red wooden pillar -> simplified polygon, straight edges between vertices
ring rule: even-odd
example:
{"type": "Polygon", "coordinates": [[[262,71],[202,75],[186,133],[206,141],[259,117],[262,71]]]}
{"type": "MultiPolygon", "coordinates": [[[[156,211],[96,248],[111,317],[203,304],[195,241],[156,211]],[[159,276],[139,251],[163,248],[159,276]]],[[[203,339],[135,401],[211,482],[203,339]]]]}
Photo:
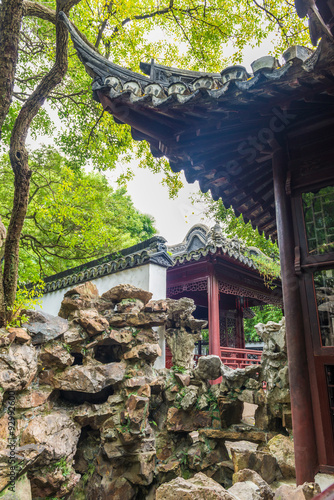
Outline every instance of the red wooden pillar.
{"type": "Polygon", "coordinates": [[[218,281],[214,274],[214,270],[213,266],[210,266],[210,270],[208,278],[208,311],[209,333],[209,355],[216,355],[220,357],[220,331],[219,308],[219,292],[218,281]]]}
{"type": "Polygon", "coordinates": [[[286,324],[286,333],[291,403],[297,485],[314,481],[314,476],[318,464],[310,385],[306,349],[299,284],[294,267],[294,239],[291,206],[291,202],[285,191],[286,169],[286,157],[282,148],[274,152],[273,163],[273,173],[276,216],[281,268],[283,296],[286,324]]]}

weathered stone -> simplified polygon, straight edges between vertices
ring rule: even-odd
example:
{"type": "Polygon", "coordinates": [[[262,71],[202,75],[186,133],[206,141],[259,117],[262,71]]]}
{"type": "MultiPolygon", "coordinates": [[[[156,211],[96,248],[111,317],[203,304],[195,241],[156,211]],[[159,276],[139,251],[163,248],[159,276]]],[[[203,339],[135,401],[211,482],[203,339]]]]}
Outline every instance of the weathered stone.
{"type": "Polygon", "coordinates": [[[29,318],[29,322],[22,325],[27,329],[28,333],[32,336],[32,341],[33,345],[37,345],[45,343],[49,341],[57,338],[64,334],[68,329],[68,324],[67,320],[60,317],[45,313],[41,311],[26,311],[25,313],[29,318]]]}
{"type": "Polygon", "coordinates": [[[69,290],[65,293],[64,297],[70,297],[77,296],[89,298],[97,298],[99,295],[98,290],[95,284],[89,281],[78,285],[73,288],[69,290]]]}
{"type": "Polygon", "coordinates": [[[37,354],[34,348],[25,344],[22,345],[18,344],[13,344],[8,348],[0,348],[0,386],[5,390],[13,390],[15,391],[24,389],[33,379],[37,372],[37,354]]]}
{"type": "MultiPolygon", "coordinates": [[[[194,406],[197,400],[199,390],[198,387],[194,386],[190,386],[182,390],[182,396],[180,404],[182,409],[184,410],[188,410],[194,406]]],[[[177,401],[177,397],[176,400],[174,401],[177,401]]]]}
{"type": "Polygon", "coordinates": [[[146,378],[144,377],[134,377],[124,381],[124,386],[128,388],[136,388],[146,384],[146,378]]]}
{"type": "Polygon", "coordinates": [[[20,409],[25,409],[34,408],[43,405],[50,397],[52,390],[50,387],[39,387],[38,389],[34,390],[30,388],[21,392],[17,394],[16,399],[16,407],[20,409]]]}
{"type": "Polygon", "coordinates": [[[231,494],[235,495],[238,500],[262,500],[261,492],[258,486],[252,481],[246,480],[247,481],[235,483],[228,491],[231,494]]]}
{"type": "Polygon", "coordinates": [[[79,481],[81,476],[72,469],[68,474],[64,475],[60,467],[51,472],[47,470],[35,473],[31,479],[31,488],[34,499],[39,498],[56,498],[62,498],[70,493],[79,481]]]}
{"type": "Polygon", "coordinates": [[[124,299],[116,305],[115,310],[119,313],[127,313],[136,314],[140,312],[144,307],[144,303],[141,300],[133,298],[126,298],[128,299],[124,299]]]}
{"type": "Polygon", "coordinates": [[[126,367],[123,363],[110,363],[106,364],[94,363],[88,363],[85,365],[79,366],[75,365],[68,368],[58,375],[53,376],[50,382],[53,387],[59,389],[66,391],[75,391],[89,393],[95,393],[122,380],[124,376],[126,367]]]}
{"type": "Polygon", "coordinates": [[[276,491],[274,496],[274,500],[310,500],[314,497],[321,492],[319,485],[316,483],[305,483],[296,488],[292,486],[288,485],[281,485],[276,491]]]}
{"type": "Polygon", "coordinates": [[[123,284],[115,286],[108,291],[102,294],[101,298],[115,302],[119,302],[124,299],[138,299],[145,304],[151,299],[153,294],[131,285],[127,284],[123,284]]]}
{"type": "Polygon", "coordinates": [[[79,317],[74,320],[91,336],[95,336],[109,329],[109,324],[107,320],[102,316],[101,317],[96,309],[90,309],[88,310],[80,311],[79,317]]]}
{"type": "Polygon", "coordinates": [[[172,358],[174,366],[180,366],[188,370],[192,369],[194,364],[193,355],[194,350],[195,346],[195,342],[199,340],[200,336],[197,334],[190,333],[184,328],[168,328],[165,333],[167,343],[172,353],[172,358]]]}
{"type": "Polygon", "coordinates": [[[185,387],[189,386],[190,382],[190,375],[186,374],[182,374],[180,373],[174,372],[174,375],[177,382],[184,387],[185,387]]]}
{"type": "Polygon", "coordinates": [[[188,411],[180,410],[172,406],[168,411],[167,418],[167,430],[175,432],[190,432],[199,429],[199,428],[210,427],[212,423],[212,416],[207,412],[192,410],[194,411],[188,411]]]}
{"type": "Polygon", "coordinates": [[[129,351],[124,354],[124,360],[140,359],[144,359],[153,362],[157,357],[161,356],[161,349],[158,344],[143,344],[134,347],[129,351]]]}
{"type": "Polygon", "coordinates": [[[31,343],[31,337],[24,328],[8,328],[8,332],[10,333],[9,338],[10,342],[15,342],[19,344],[25,344],[30,345],[31,343]]]}
{"type": "Polygon", "coordinates": [[[39,360],[43,367],[57,367],[64,368],[73,364],[74,359],[60,341],[59,343],[58,341],[42,346],[39,356],[39,360]]]}
{"type": "Polygon", "coordinates": [[[211,355],[207,356],[203,356],[198,359],[198,364],[195,370],[194,369],[194,374],[203,380],[215,380],[221,376],[221,367],[222,363],[219,357],[220,356],[211,355]]]}
{"type": "Polygon", "coordinates": [[[146,304],[145,309],[146,312],[166,312],[168,309],[167,301],[163,299],[159,299],[161,300],[151,300],[146,304]]]}
{"type": "Polygon", "coordinates": [[[107,420],[118,412],[120,411],[120,406],[116,404],[111,402],[112,401],[109,397],[107,402],[102,404],[92,404],[86,403],[76,408],[75,409],[72,414],[74,421],[79,423],[82,428],[88,425],[93,429],[99,429],[103,424],[107,420]]]}
{"type": "Polygon", "coordinates": [[[167,483],[162,484],[156,491],[156,500],[174,500],[177,498],[184,500],[237,500],[235,496],[223,488],[220,484],[209,478],[204,473],[197,473],[193,478],[186,480],[181,477],[179,477],[167,483]]]}
{"type": "Polygon", "coordinates": [[[10,344],[11,342],[9,338],[9,334],[8,331],[2,328],[0,328],[0,348],[4,346],[6,346],[10,344]]]}
{"type": "Polygon", "coordinates": [[[268,439],[274,436],[274,433],[266,432],[262,431],[254,430],[249,426],[243,425],[245,426],[237,426],[238,430],[233,429],[235,428],[225,429],[203,429],[199,430],[200,435],[202,435],[211,439],[218,439],[232,441],[243,441],[241,440],[249,441],[255,443],[267,443],[268,439]]]}
{"type": "Polygon", "coordinates": [[[44,450],[37,459],[38,463],[44,465],[49,463],[58,461],[63,458],[67,458],[69,460],[74,457],[78,440],[80,435],[80,427],[70,419],[66,413],[61,411],[54,411],[47,415],[39,415],[29,422],[28,426],[23,430],[20,445],[35,444],[43,446],[44,450]]]}
{"type": "Polygon", "coordinates": [[[273,455],[276,459],[280,468],[283,478],[290,478],[296,476],[295,470],[295,466],[294,447],[293,443],[288,437],[281,435],[277,435],[270,440],[267,444],[263,451],[267,451],[273,455]]]}
{"type": "Polygon", "coordinates": [[[235,472],[244,469],[251,469],[259,473],[264,480],[269,484],[281,477],[281,474],[276,458],[269,454],[264,452],[258,451],[254,452],[250,450],[240,450],[231,448],[232,459],[233,461],[235,472]]]}
{"type": "Polygon", "coordinates": [[[64,333],[63,337],[64,339],[64,343],[71,346],[72,347],[80,345],[87,337],[88,339],[88,334],[85,332],[83,330],[79,325],[74,325],[72,324],[70,329],[64,333]]]}
{"type": "Polygon", "coordinates": [[[252,470],[248,469],[243,469],[233,474],[233,484],[246,481],[250,481],[256,485],[257,485],[260,491],[260,498],[263,500],[272,500],[274,494],[266,481],[256,472],[252,470]]]}
{"type": "Polygon", "coordinates": [[[133,341],[134,339],[132,330],[127,328],[122,328],[124,329],[116,330],[111,330],[109,334],[109,339],[114,343],[122,345],[127,345],[133,341]]]}

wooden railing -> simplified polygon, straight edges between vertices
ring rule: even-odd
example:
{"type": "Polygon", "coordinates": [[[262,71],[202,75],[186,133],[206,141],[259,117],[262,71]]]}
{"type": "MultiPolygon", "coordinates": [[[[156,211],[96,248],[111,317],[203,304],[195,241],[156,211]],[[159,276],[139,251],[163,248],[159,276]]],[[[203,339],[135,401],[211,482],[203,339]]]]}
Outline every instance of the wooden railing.
{"type": "MultiPolygon", "coordinates": [[[[262,351],[260,351],[249,349],[231,348],[225,347],[221,347],[220,350],[222,363],[227,366],[234,369],[239,368],[243,368],[246,366],[254,364],[260,364],[261,360],[262,351]]],[[[194,355],[194,362],[197,366],[198,359],[202,355],[194,355]]]]}
{"type": "MultiPolygon", "coordinates": [[[[243,368],[246,366],[254,364],[259,364],[261,360],[262,351],[247,349],[221,347],[220,350],[222,363],[227,366],[234,369],[239,368],[243,368]]],[[[171,368],[172,364],[172,357],[170,351],[166,349],[166,368],[171,368]]],[[[197,365],[198,360],[202,355],[194,354],[194,365],[197,365]]]]}

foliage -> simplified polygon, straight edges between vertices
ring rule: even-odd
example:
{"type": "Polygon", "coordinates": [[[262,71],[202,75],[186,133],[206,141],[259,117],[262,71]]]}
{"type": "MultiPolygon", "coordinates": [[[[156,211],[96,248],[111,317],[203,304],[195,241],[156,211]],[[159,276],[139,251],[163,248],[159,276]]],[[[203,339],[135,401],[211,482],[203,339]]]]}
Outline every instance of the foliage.
{"type": "Polygon", "coordinates": [[[259,232],[252,227],[250,222],[245,223],[241,215],[237,218],[232,208],[225,208],[225,207],[221,199],[217,201],[213,200],[209,193],[198,193],[198,195],[193,198],[193,203],[204,203],[204,215],[208,218],[221,223],[226,236],[231,238],[237,236],[247,247],[254,246],[260,250],[266,255],[278,261],[279,256],[279,252],[277,244],[270,241],[265,238],[264,234],[260,235],[259,232]]]}
{"type": "Polygon", "coordinates": [[[255,314],[254,318],[244,319],[244,328],[245,338],[246,342],[260,342],[262,339],[258,335],[254,327],[259,323],[263,323],[265,324],[269,321],[279,322],[282,318],[283,314],[281,307],[270,305],[261,305],[263,306],[252,307],[250,308],[255,314]]]}
{"type": "MultiPolygon", "coordinates": [[[[11,94],[0,89],[0,94],[7,97],[0,102],[0,112],[2,135],[1,152],[10,152],[11,164],[15,177],[15,207],[7,206],[7,213],[12,214],[5,245],[3,277],[0,289],[0,325],[6,322],[6,307],[12,308],[15,298],[18,271],[24,280],[23,265],[19,272],[19,242],[28,201],[30,172],[25,144],[29,131],[32,139],[48,136],[66,158],[71,188],[63,182],[64,210],[68,209],[66,202],[71,191],[71,199],[75,198],[76,180],[70,175],[79,174],[87,165],[101,171],[114,168],[120,159],[126,168],[120,180],[125,181],[133,175],[129,163],[135,153],[139,156],[142,164],[154,171],[162,169],[165,173],[165,182],[174,196],[180,184],[179,174],[173,174],[164,159],[153,159],[145,142],[138,144],[133,143],[129,126],[120,126],[91,98],[91,79],[86,73],[71,44],[68,52],[67,33],[63,25],[57,21],[56,12],[61,9],[68,14],[83,38],[108,58],[123,66],[138,70],[140,60],[149,60],[151,56],[165,64],[209,71],[220,71],[228,65],[241,62],[244,47],[258,45],[265,40],[274,38],[273,53],[278,54],[292,44],[306,45],[308,41],[307,29],[297,16],[293,4],[287,0],[238,0],[214,0],[208,3],[202,0],[175,0],[131,2],[127,0],[41,0],[37,2],[24,1],[11,4],[9,0],[0,2],[1,20],[3,12],[12,12],[9,20],[23,18],[23,23],[17,21],[12,31],[4,24],[1,35],[5,42],[4,47],[11,38],[10,31],[20,42],[18,64],[16,65],[16,44],[11,45],[11,58],[0,51],[0,74],[9,70],[1,81],[4,88],[14,88],[12,104],[8,112],[11,94]],[[225,47],[232,48],[233,56],[225,57],[225,47]],[[41,108],[45,100],[49,106],[41,108]],[[8,117],[3,127],[3,116],[8,117]]],[[[63,240],[67,229],[62,226],[67,215],[58,208],[54,221],[49,211],[51,247],[49,239],[41,252],[36,234],[25,233],[28,250],[27,267],[49,274],[49,267],[56,271],[63,267],[57,262],[65,257],[72,262],[83,259],[77,252],[81,247],[80,230],[66,247],[58,246],[56,253],[52,251],[58,230],[63,240]]],[[[43,216],[51,208],[42,204],[43,216]]],[[[94,250],[91,242],[88,253],[94,250]]],[[[21,259],[24,250],[21,244],[21,259]]],[[[75,216],[71,223],[76,224],[75,216]]]]}
{"type": "Polygon", "coordinates": [[[186,373],[187,370],[184,367],[176,365],[173,365],[171,369],[172,369],[174,373],[179,373],[183,374],[186,373]]]}
{"type": "MultiPolygon", "coordinates": [[[[272,39],[272,53],[278,55],[289,46],[297,43],[306,46],[309,42],[307,29],[297,15],[292,4],[286,0],[282,2],[271,0],[264,2],[241,0],[237,3],[231,0],[215,0],[209,3],[198,0],[180,0],[157,2],[153,0],[144,0],[138,3],[121,0],[116,2],[101,0],[80,1],[71,12],[71,19],[76,26],[101,53],[117,64],[139,71],[139,61],[149,61],[152,57],[160,63],[192,69],[210,71],[220,71],[230,64],[241,63],[245,47],[258,45],[268,38],[272,39]],[[233,55],[226,57],[226,46],[233,55]]],[[[165,159],[153,159],[146,142],[135,144],[132,140],[129,127],[116,125],[109,113],[103,113],[101,106],[91,98],[91,81],[72,46],[69,56],[69,68],[65,79],[52,93],[48,100],[49,108],[41,109],[33,124],[31,132],[33,138],[43,135],[52,136],[75,169],[80,169],[90,161],[95,168],[102,170],[113,168],[120,158],[123,164],[129,163],[134,153],[142,160],[141,165],[154,171],[164,171],[166,183],[174,194],[180,183],[178,175],[172,173],[165,159]]],[[[22,104],[50,68],[55,56],[55,30],[48,21],[34,17],[24,17],[19,62],[17,69],[15,99],[8,117],[4,134],[8,141],[13,120],[22,104]]],[[[51,9],[55,9],[55,0],[40,0],[38,4],[51,9]]],[[[132,176],[130,166],[122,176],[123,181],[132,176]]]]}
{"type": "Polygon", "coordinates": [[[20,286],[17,292],[16,297],[13,308],[11,309],[10,314],[7,319],[6,327],[21,327],[23,323],[28,322],[28,317],[24,314],[23,310],[33,309],[37,306],[40,306],[41,304],[40,300],[43,295],[44,283],[41,279],[36,282],[31,284],[32,285],[28,288],[24,285],[20,286]]]}
{"type": "MultiPolygon", "coordinates": [[[[32,171],[31,188],[27,215],[24,224],[20,242],[20,254],[19,275],[21,282],[37,279],[40,275],[45,276],[56,273],[129,246],[151,237],[155,232],[152,218],[137,211],[124,188],[112,189],[104,175],[96,172],[74,171],[68,161],[52,147],[42,147],[30,155],[30,167],[32,171]]],[[[6,226],[9,222],[13,191],[13,174],[5,156],[0,159],[0,215],[6,226]]]]}

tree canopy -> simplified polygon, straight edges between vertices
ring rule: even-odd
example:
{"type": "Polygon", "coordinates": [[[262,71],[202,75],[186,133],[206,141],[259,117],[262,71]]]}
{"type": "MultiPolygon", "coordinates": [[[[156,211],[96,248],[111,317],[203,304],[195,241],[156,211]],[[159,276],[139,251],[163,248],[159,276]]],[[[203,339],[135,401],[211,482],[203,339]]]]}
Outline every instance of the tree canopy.
{"type": "MultiPolygon", "coordinates": [[[[142,165],[154,170],[163,169],[172,192],[175,193],[180,183],[178,175],[172,173],[165,159],[153,160],[145,142],[136,146],[132,140],[129,127],[116,125],[111,116],[103,112],[101,108],[91,97],[91,82],[68,39],[68,33],[58,17],[60,9],[69,16],[80,36],[103,54],[115,62],[139,71],[139,61],[154,57],[164,64],[211,71],[220,71],[229,64],[241,62],[244,48],[248,45],[258,45],[270,36],[274,39],[272,53],[279,54],[287,47],[296,43],[304,45],[308,42],[307,30],[288,0],[240,0],[236,2],[229,0],[168,0],[164,1],[148,0],[133,2],[125,0],[0,0],[0,127],[2,151],[9,154],[14,180],[13,204],[4,247],[3,275],[0,279],[0,325],[4,321],[6,310],[11,308],[15,298],[19,260],[19,242],[29,202],[30,179],[32,174],[26,142],[29,130],[33,138],[43,135],[52,136],[54,144],[71,164],[72,172],[76,172],[88,165],[102,171],[113,168],[120,159],[124,164],[135,154],[140,157],[142,165]],[[226,46],[234,53],[229,58],[225,54],[226,46]],[[42,108],[46,100],[48,107],[42,108]]],[[[2,227],[0,241],[5,238],[2,227]]],[[[123,177],[131,175],[129,170],[123,177]]]]}
{"type": "MultiPolygon", "coordinates": [[[[109,185],[105,176],[97,172],[74,172],[66,159],[51,147],[42,147],[31,154],[29,163],[32,174],[28,208],[20,240],[19,278],[21,283],[50,275],[132,245],[149,238],[155,234],[154,221],[150,216],[138,213],[124,187],[115,190],[109,185]]],[[[8,162],[4,156],[0,162],[0,215],[6,226],[9,222],[13,195],[13,173],[8,162]]]]}

